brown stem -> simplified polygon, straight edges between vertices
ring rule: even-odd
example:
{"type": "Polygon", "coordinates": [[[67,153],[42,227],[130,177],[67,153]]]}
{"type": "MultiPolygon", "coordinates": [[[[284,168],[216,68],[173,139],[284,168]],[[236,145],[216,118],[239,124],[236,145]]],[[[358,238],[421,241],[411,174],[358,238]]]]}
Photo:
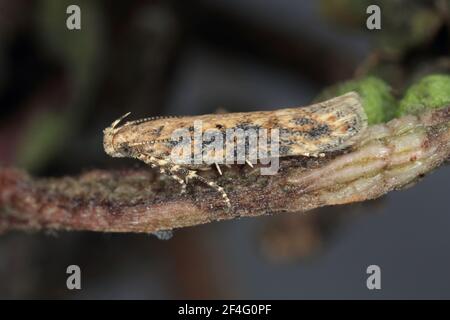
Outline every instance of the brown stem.
{"type": "Polygon", "coordinates": [[[418,117],[408,116],[383,124],[369,127],[363,139],[351,149],[328,155],[324,158],[313,158],[301,157],[281,159],[279,173],[273,176],[261,176],[258,168],[236,166],[224,170],[224,176],[218,177],[215,171],[204,172],[224,187],[231,200],[232,209],[226,210],[220,196],[213,190],[201,184],[191,182],[186,195],[179,194],[179,185],[155,173],[150,169],[112,171],[94,170],[75,177],[49,178],[33,178],[16,169],[0,169],[0,231],[17,229],[26,230],[52,229],[57,230],[85,230],[109,232],[153,232],[191,226],[219,220],[281,212],[299,212],[329,205],[343,204],[377,198],[388,192],[410,184],[440,165],[450,156],[450,106],[439,110],[429,111],[418,117]]]}

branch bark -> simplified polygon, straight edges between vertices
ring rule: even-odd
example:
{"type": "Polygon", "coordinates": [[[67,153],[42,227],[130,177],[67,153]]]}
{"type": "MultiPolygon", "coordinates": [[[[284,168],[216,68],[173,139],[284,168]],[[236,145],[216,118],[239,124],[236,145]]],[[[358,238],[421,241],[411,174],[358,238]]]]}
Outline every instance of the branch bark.
{"type": "Polygon", "coordinates": [[[215,170],[202,173],[214,178],[227,192],[233,206],[227,211],[220,196],[213,190],[201,184],[191,183],[185,196],[179,193],[179,185],[149,169],[111,171],[95,170],[73,177],[51,178],[34,178],[17,169],[0,168],[0,232],[17,229],[22,230],[86,230],[108,232],[145,232],[150,233],[246,216],[253,216],[281,212],[301,212],[324,206],[343,204],[373,199],[410,184],[442,164],[450,155],[450,106],[439,110],[428,111],[417,117],[412,115],[393,120],[388,123],[369,127],[361,141],[350,149],[330,154],[323,158],[300,157],[280,159],[280,170],[276,176],[260,176],[258,167],[235,166],[225,170],[223,176],[217,177],[215,170]]]}

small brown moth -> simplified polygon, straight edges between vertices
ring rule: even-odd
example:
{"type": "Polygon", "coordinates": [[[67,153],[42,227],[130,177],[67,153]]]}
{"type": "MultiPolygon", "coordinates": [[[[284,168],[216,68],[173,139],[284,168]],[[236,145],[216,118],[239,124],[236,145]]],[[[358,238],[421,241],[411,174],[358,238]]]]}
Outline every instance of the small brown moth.
{"type": "MultiPolygon", "coordinates": [[[[304,107],[291,108],[269,111],[176,117],[154,117],[128,122],[120,126],[118,125],[129,113],[115,121],[109,127],[104,130],[104,148],[106,153],[113,157],[130,157],[138,159],[153,167],[159,168],[160,172],[168,175],[181,184],[184,193],[188,180],[197,179],[216,189],[222,196],[228,207],[231,203],[224,189],[213,181],[208,180],[197,174],[197,170],[210,168],[212,161],[206,161],[202,163],[177,163],[171,155],[173,150],[179,142],[172,137],[175,130],[185,129],[194,136],[194,123],[201,121],[201,134],[213,129],[224,134],[232,130],[263,129],[279,133],[277,157],[298,156],[325,156],[326,153],[347,148],[357,141],[367,126],[367,117],[362,106],[360,97],[357,93],[351,92],[344,95],[319,103],[304,107]]],[[[209,156],[208,143],[202,142],[199,147],[209,156]]],[[[224,162],[213,162],[221,175],[219,164],[224,162]]],[[[253,165],[246,157],[245,162],[251,166],[253,165]]]]}

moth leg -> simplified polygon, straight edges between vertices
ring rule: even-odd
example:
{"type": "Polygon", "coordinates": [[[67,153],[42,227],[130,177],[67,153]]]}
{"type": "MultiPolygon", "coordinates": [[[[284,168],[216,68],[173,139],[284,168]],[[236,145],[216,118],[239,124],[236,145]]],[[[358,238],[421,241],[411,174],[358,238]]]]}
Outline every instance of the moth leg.
{"type": "Polygon", "coordinates": [[[231,208],[231,204],[229,199],[223,188],[214,182],[208,180],[201,176],[197,175],[196,171],[191,170],[187,170],[187,169],[175,164],[173,164],[166,160],[157,158],[153,156],[144,155],[137,157],[140,160],[149,165],[153,168],[159,168],[160,172],[171,177],[181,184],[182,188],[182,193],[186,192],[186,186],[190,178],[191,179],[196,179],[208,185],[213,188],[221,194],[227,206],[231,208]],[[179,173],[185,174],[185,181],[177,174],[179,173]]]}
{"type": "Polygon", "coordinates": [[[184,180],[175,173],[179,170],[179,166],[175,165],[173,165],[169,162],[168,161],[151,156],[140,156],[139,159],[153,168],[158,168],[161,174],[167,175],[176,181],[181,185],[181,192],[182,194],[186,192],[186,184],[184,180]]]}
{"type": "Polygon", "coordinates": [[[223,188],[214,182],[206,179],[204,177],[200,176],[195,172],[197,171],[189,170],[188,169],[188,173],[186,176],[186,183],[191,179],[196,179],[206,184],[214,189],[221,194],[224,201],[228,207],[231,207],[231,203],[226,193],[223,188]]]}
{"type": "Polygon", "coordinates": [[[176,181],[181,185],[181,192],[183,195],[186,191],[186,184],[184,180],[176,174],[176,168],[174,171],[173,167],[169,166],[168,165],[168,170],[167,170],[162,167],[160,167],[160,172],[169,176],[176,181]]]}
{"type": "Polygon", "coordinates": [[[180,179],[182,184],[183,192],[186,190],[186,186],[190,179],[196,179],[206,184],[214,189],[221,194],[223,199],[227,206],[227,207],[231,207],[230,201],[226,193],[223,188],[214,182],[206,179],[204,177],[200,176],[193,170],[189,170],[178,165],[168,165],[168,169],[172,176],[176,179],[180,179]],[[185,182],[177,175],[180,173],[185,176],[185,182]]]}
{"type": "Polygon", "coordinates": [[[323,153],[308,153],[304,154],[305,156],[310,157],[318,158],[319,157],[325,157],[325,153],[321,152],[323,153]]]}
{"type": "Polygon", "coordinates": [[[222,175],[222,172],[219,165],[216,163],[214,163],[216,168],[220,175],[222,175]]]}

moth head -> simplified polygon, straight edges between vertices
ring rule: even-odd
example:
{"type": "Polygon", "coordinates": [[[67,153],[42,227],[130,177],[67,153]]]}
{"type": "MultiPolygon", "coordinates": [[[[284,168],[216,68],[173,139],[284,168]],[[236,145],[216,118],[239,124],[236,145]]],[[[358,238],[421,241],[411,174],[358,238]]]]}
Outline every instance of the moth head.
{"type": "Polygon", "coordinates": [[[124,143],[117,140],[118,131],[122,128],[122,126],[118,127],[119,123],[126,117],[131,113],[129,112],[113,122],[110,127],[104,129],[104,137],[103,144],[105,152],[109,155],[113,157],[127,157],[129,154],[129,150],[128,146],[124,143]]]}

